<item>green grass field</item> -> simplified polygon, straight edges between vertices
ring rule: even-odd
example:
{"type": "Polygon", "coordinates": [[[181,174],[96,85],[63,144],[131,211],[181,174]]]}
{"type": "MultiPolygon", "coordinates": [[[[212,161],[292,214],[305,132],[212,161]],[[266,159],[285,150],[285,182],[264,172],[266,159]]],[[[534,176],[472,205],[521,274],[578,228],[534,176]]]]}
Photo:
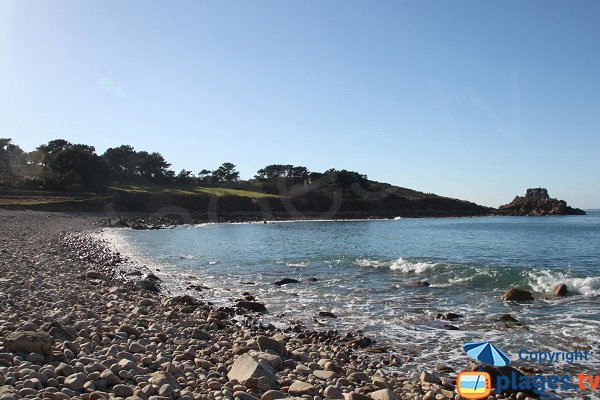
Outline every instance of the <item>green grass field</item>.
{"type": "Polygon", "coordinates": [[[135,184],[121,184],[110,186],[110,189],[118,191],[145,193],[161,193],[177,195],[188,195],[190,196],[202,194],[221,197],[222,196],[234,196],[252,198],[276,198],[281,196],[259,192],[237,189],[206,187],[186,187],[166,186],[135,184]]]}

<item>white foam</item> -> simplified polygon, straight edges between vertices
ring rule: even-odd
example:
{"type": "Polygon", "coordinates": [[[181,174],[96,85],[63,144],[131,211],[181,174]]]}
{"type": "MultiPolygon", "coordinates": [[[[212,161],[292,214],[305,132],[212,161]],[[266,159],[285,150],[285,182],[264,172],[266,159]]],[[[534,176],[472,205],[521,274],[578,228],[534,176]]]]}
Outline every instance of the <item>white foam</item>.
{"type": "Polygon", "coordinates": [[[434,263],[422,261],[411,261],[400,258],[390,265],[390,269],[396,271],[400,271],[406,273],[412,273],[421,274],[431,269],[437,265],[437,263],[434,263]]]}
{"type": "Polygon", "coordinates": [[[572,277],[567,274],[560,272],[548,270],[541,270],[543,271],[530,272],[530,285],[535,291],[542,292],[551,292],[558,284],[563,283],[566,285],[569,292],[575,293],[588,296],[600,296],[600,276],[589,276],[584,278],[580,277],[572,277]]]}
{"type": "Polygon", "coordinates": [[[360,267],[371,267],[376,268],[387,265],[390,263],[383,262],[381,261],[368,258],[359,258],[355,260],[355,263],[360,267]]]}
{"type": "Polygon", "coordinates": [[[307,262],[286,262],[286,266],[291,267],[306,267],[310,264],[307,262]]]}

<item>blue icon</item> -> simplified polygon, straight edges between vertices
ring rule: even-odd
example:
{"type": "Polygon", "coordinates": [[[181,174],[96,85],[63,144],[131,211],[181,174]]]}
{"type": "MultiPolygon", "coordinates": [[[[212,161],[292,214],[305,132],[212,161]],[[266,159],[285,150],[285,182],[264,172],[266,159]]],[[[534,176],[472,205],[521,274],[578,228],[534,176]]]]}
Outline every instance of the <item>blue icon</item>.
{"type": "Polygon", "coordinates": [[[497,366],[507,366],[510,362],[510,358],[498,348],[488,341],[484,342],[478,342],[466,343],[464,346],[464,351],[470,356],[486,364],[497,366]]]}

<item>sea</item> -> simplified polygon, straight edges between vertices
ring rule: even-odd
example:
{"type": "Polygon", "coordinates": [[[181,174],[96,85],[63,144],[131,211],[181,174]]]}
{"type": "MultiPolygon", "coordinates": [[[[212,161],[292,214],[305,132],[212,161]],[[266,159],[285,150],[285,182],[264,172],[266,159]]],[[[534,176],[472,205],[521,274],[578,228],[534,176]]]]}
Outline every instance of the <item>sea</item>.
{"type": "Polygon", "coordinates": [[[341,331],[360,331],[377,340],[377,345],[398,353],[404,362],[397,368],[410,375],[442,365],[458,370],[465,368],[470,358],[463,350],[464,343],[490,341],[507,354],[515,365],[536,367],[547,373],[597,373],[600,358],[600,210],[588,210],[586,216],[439,218],[399,218],[391,220],[305,221],[187,225],[161,230],[106,229],[101,235],[113,248],[162,279],[164,290],[172,294],[187,292],[218,305],[230,305],[245,292],[251,293],[269,309],[262,320],[282,328],[299,324],[311,329],[335,329],[341,331]],[[524,352],[571,352],[588,350],[588,359],[574,362],[537,363],[518,356],[524,352]],[[503,302],[501,295],[513,286],[533,292],[536,300],[524,303],[503,302]],[[551,292],[558,283],[566,283],[569,293],[566,297],[554,297],[551,292]],[[498,320],[502,314],[510,314],[519,323],[506,323],[498,320]],[[300,282],[279,286],[273,283],[284,278],[296,279],[300,282]],[[461,316],[451,321],[437,318],[452,312],[461,316]],[[332,312],[337,318],[319,317],[319,311],[332,312]],[[201,292],[186,290],[191,285],[204,286],[201,292]]]}

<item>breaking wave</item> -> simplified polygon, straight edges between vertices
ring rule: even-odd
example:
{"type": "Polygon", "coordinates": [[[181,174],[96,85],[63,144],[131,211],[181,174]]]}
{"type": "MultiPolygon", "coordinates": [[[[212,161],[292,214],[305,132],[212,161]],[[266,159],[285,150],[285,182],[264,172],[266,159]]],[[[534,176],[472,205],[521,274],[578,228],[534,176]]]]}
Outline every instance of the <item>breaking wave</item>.
{"type": "Polygon", "coordinates": [[[390,265],[390,269],[394,271],[400,271],[406,273],[413,273],[420,274],[430,270],[439,264],[425,261],[412,261],[399,258],[390,265]]]}
{"type": "Polygon", "coordinates": [[[547,270],[543,270],[541,271],[533,271],[529,273],[530,281],[530,285],[535,291],[542,292],[551,292],[558,284],[563,283],[566,285],[569,292],[589,296],[600,296],[600,276],[577,277],[573,277],[566,273],[547,270]]]}

